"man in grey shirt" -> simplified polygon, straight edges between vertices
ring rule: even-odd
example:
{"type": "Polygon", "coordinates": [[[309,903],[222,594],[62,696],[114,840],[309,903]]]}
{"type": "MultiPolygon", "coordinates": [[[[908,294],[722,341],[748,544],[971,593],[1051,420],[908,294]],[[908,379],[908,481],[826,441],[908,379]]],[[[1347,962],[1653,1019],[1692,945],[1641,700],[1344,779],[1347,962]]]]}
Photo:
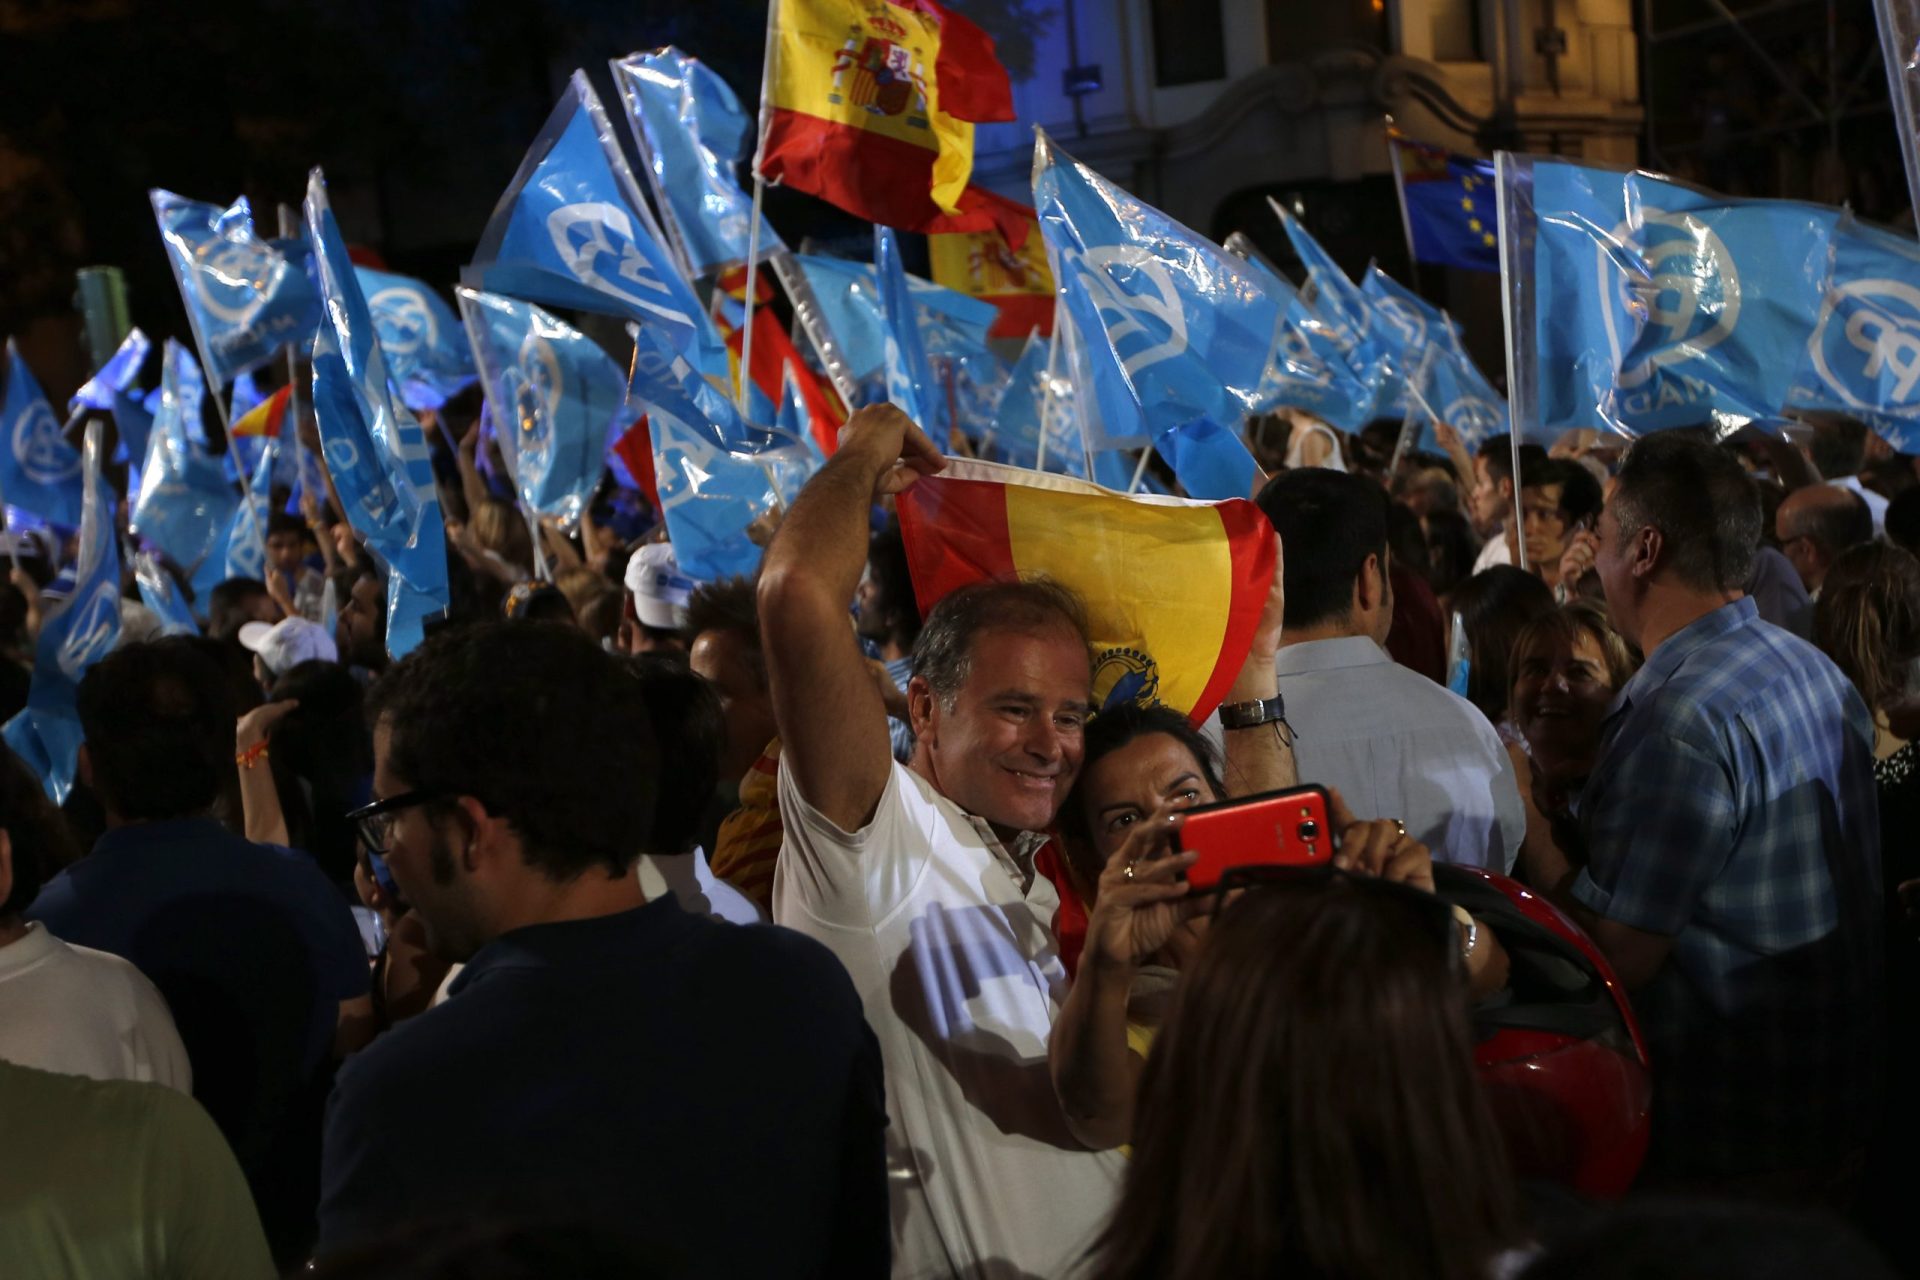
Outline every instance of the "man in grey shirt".
{"type": "Polygon", "coordinates": [[[1287,545],[1285,638],[1276,660],[1279,690],[1296,737],[1294,747],[1300,780],[1338,789],[1357,817],[1401,820],[1410,836],[1428,845],[1436,859],[1504,873],[1512,867],[1525,831],[1525,818],[1510,756],[1486,718],[1466,700],[1391,660],[1382,646],[1392,621],[1393,599],[1388,579],[1387,496],[1376,484],[1359,477],[1318,468],[1281,473],[1266,486],[1257,501],[1287,545]]]}

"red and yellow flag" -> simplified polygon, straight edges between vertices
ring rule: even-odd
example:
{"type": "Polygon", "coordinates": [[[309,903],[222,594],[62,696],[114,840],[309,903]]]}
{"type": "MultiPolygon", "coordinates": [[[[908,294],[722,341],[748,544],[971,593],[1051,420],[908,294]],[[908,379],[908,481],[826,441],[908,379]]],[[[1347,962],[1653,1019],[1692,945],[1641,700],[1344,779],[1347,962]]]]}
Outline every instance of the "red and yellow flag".
{"type": "Polygon", "coordinates": [[[1052,333],[1054,283],[1033,209],[1014,205],[1023,215],[1023,234],[1018,240],[996,229],[929,234],[928,240],[933,279],[942,286],[993,304],[1000,313],[989,332],[989,337],[1022,339],[1035,330],[1046,336],[1052,333]]]}
{"type": "Polygon", "coordinates": [[[918,603],[924,615],[947,592],[973,582],[1043,574],[1079,592],[1089,611],[1094,649],[1094,703],[1102,707],[1111,700],[1158,701],[1185,711],[1196,723],[1212,712],[1227,693],[1247,657],[1276,566],[1274,531],[1257,505],[1241,498],[1211,504],[1163,497],[1128,497],[1075,479],[975,461],[952,460],[941,475],[923,478],[899,496],[898,509],[918,603]]]}
{"type": "Polygon", "coordinates": [[[919,231],[941,216],[965,214],[973,156],[973,123],[1014,119],[1010,83],[985,32],[932,0],[771,0],[769,54],[763,86],[759,176],[817,195],[868,221],[919,231]]]}
{"type": "Polygon", "coordinates": [[[235,437],[276,438],[280,436],[287,408],[290,402],[291,392],[290,387],[282,387],[232,423],[229,434],[235,437]]]}
{"type": "MultiPolygon", "coordinates": [[[[778,409],[785,393],[785,380],[790,375],[801,398],[818,445],[828,457],[836,451],[838,433],[848,416],[843,403],[830,384],[818,376],[802,357],[774,311],[764,305],[756,309],[753,316],[754,340],[751,370],[754,384],[778,409]]],[[[740,362],[744,341],[744,330],[730,327],[723,319],[720,324],[730,355],[730,376],[736,390],[740,383],[740,362]]]]}

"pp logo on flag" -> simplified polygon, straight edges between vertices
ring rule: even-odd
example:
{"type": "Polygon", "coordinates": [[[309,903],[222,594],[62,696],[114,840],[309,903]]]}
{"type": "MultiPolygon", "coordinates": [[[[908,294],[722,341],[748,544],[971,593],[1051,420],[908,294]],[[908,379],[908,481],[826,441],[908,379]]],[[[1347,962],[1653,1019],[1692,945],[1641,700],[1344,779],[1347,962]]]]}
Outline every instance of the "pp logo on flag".
{"type": "Polygon", "coordinates": [[[368,298],[368,304],[380,344],[390,356],[407,356],[438,343],[437,326],[432,313],[417,290],[400,286],[381,289],[368,298]]]}
{"type": "Polygon", "coordinates": [[[691,318],[638,291],[671,298],[671,290],[651,269],[635,240],[628,212],[605,201],[564,205],[547,216],[547,230],[558,255],[568,271],[584,285],[625,299],[645,310],[682,325],[691,324],[691,318]],[[601,272],[602,259],[611,259],[612,278],[601,272]]]}
{"type": "Polygon", "coordinates": [[[194,249],[194,290],[203,310],[225,323],[239,325],[249,321],[267,284],[275,263],[275,255],[264,247],[216,237],[194,249]]]}
{"type": "Polygon", "coordinates": [[[1445,407],[1442,413],[1443,419],[1470,442],[1477,442],[1503,430],[1499,409],[1484,398],[1473,396],[1463,396],[1445,407]]]}
{"type": "Polygon", "coordinates": [[[516,364],[505,372],[515,409],[516,438],[514,442],[515,456],[525,469],[523,478],[532,485],[545,477],[551,465],[554,425],[564,390],[563,378],[558,359],[551,344],[530,330],[516,356],[516,364]]]}
{"type": "Polygon", "coordinates": [[[1618,278],[1603,316],[1619,387],[1632,388],[1648,382],[1659,368],[1691,360],[1731,335],[1740,313],[1739,269],[1721,238],[1702,221],[1686,213],[1670,214],[1650,206],[1643,209],[1638,224],[1623,221],[1595,250],[1600,279],[1618,278]]]}
{"type": "Polygon", "coordinates": [[[1920,408],[1920,289],[1901,281],[1888,279],[1853,279],[1828,291],[1808,348],[1819,376],[1848,404],[1861,409],[1910,414],[1920,408]]]}
{"type": "Polygon", "coordinates": [[[15,420],[11,432],[11,447],[15,460],[26,477],[36,484],[50,486],[66,482],[79,474],[81,463],[79,453],[67,445],[61,432],[61,426],[44,400],[35,399],[15,420]]]}
{"type": "Polygon", "coordinates": [[[1070,260],[1097,311],[1102,314],[1107,340],[1129,378],[1144,369],[1184,354],[1189,347],[1186,319],[1171,272],[1147,248],[1133,245],[1093,246],[1070,260]],[[1149,292],[1135,294],[1122,287],[1120,281],[1143,284],[1149,292]]]}
{"type": "Polygon", "coordinates": [[[65,640],[59,647],[57,661],[62,672],[71,680],[77,680],[88,665],[102,657],[111,649],[118,636],[120,624],[120,589],[117,574],[113,579],[100,582],[88,598],[69,606],[75,612],[65,640]]]}
{"type": "Polygon", "coordinates": [[[1424,346],[1427,338],[1427,322],[1417,309],[1402,299],[1389,296],[1373,300],[1374,311],[1398,336],[1404,345],[1416,349],[1424,346]]]}
{"type": "Polygon", "coordinates": [[[1333,377],[1332,369],[1316,354],[1306,336],[1290,330],[1281,335],[1282,358],[1269,367],[1266,377],[1277,384],[1295,383],[1324,387],[1331,385],[1333,377]]]}

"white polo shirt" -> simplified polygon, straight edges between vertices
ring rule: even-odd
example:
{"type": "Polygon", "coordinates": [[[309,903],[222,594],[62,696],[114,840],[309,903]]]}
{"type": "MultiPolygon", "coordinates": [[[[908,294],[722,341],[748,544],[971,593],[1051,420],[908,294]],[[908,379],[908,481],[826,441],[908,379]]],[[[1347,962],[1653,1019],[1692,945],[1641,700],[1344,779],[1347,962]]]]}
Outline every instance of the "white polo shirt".
{"type": "Polygon", "coordinates": [[[1047,1060],[1048,1037],[1070,983],[1050,929],[1059,900],[1051,882],[1033,871],[1032,855],[1044,838],[1028,833],[1009,851],[986,824],[935,792],[931,784],[896,761],[871,823],[857,833],[842,832],[799,796],[791,769],[780,770],[779,799],[786,832],[773,883],[774,919],[829,946],[849,970],[881,1047],[885,1064],[897,1277],[1005,1274],[1056,1276],[1068,1271],[1104,1225],[1117,1199],[1125,1159],[1117,1151],[1090,1153],[1070,1136],[1052,1087],[1047,1060]]]}
{"type": "Polygon", "coordinates": [[[27,935],[0,949],[0,1058],[18,1065],[104,1080],[130,1080],[156,1083],[191,1093],[191,1067],[167,1004],[153,984],[131,962],[113,954],[65,943],[36,921],[29,923],[27,935]]]}

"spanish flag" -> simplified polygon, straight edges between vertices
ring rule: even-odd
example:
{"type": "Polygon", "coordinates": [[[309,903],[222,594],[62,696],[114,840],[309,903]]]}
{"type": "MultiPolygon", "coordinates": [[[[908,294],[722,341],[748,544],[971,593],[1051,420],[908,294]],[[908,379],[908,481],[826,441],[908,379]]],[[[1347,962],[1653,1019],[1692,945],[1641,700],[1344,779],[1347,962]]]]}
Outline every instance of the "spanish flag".
{"type": "Polygon", "coordinates": [[[1063,476],[968,460],[952,460],[940,475],[922,478],[899,496],[898,509],[916,596],[923,615],[949,591],[976,581],[1044,575],[1079,592],[1089,609],[1094,651],[1094,702],[1157,701],[1178,708],[1199,723],[1226,695],[1246,658],[1275,570],[1275,534],[1260,509],[1245,498],[1209,503],[1153,496],[1129,497],[1063,476]]]}
{"type": "MultiPolygon", "coordinates": [[[[836,450],[839,427],[845,423],[848,413],[829,382],[823,381],[805,362],[772,308],[762,305],[754,311],[753,383],[777,409],[784,397],[786,380],[790,373],[815,431],[816,442],[828,457],[836,450]]],[[[744,343],[744,331],[722,324],[733,384],[737,389],[740,379],[739,364],[744,343]]]]}
{"type": "Polygon", "coordinates": [[[868,221],[916,232],[944,216],[991,216],[982,194],[967,187],[973,161],[973,123],[1014,119],[1010,84],[989,37],[970,21],[931,0],[771,0],[769,47],[762,97],[761,133],[755,171],[763,179],[817,195],[868,221]]]}
{"type": "Polygon", "coordinates": [[[244,438],[276,438],[280,436],[292,389],[284,386],[234,421],[229,432],[230,436],[244,438]]]}
{"type": "Polygon", "coordinates": [[[997,228],[929,234],[928,240],[933,279],[939,285],[993,304],[999,313],[988,336],[1021,340],[1036,330],[1050,336],[1053,322],[1054,284],[1034,209],[1008,202],[1021,224],[1023,234],[1015,239],[997,228]]]}

